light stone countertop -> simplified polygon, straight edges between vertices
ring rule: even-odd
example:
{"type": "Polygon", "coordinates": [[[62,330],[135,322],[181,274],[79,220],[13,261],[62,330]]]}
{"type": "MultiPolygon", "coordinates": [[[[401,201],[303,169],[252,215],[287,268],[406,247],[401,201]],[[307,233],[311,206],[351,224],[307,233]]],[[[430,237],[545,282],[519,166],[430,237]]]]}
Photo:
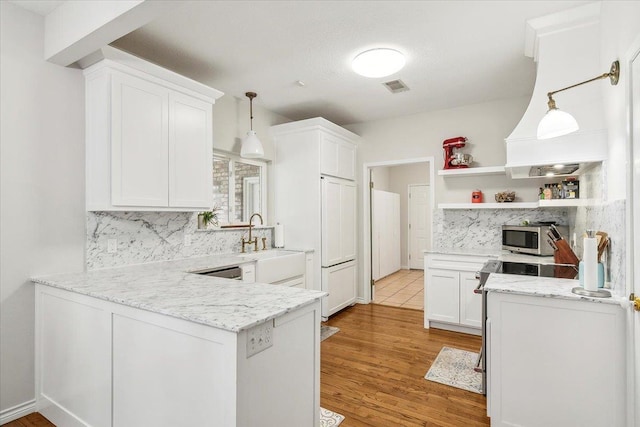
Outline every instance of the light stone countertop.
{"type": "Polygon", "coordinates": [[[31,278],[37,283],[66,290],[104,300],[190,321],[233,332],[244,330],[310,304],[324,296],[326,292],[259,283],[243,283],[239,281],[212,277],[189,273],[193,271],[252,263],[256,261],[231,255],[214,255],[173,261],[159,262],[116,268],[96,270],[80,273],[61,274],[31,278]]]}
{"type": "Polygon", "coordinates": [[[465,248],[439,248],[437,249],[423,250],[424,255],[425,254],[456,255],[473,256],[485,256],[489,257],[494,258],[498,257],[502,251],[493,249],[481,249],[475,248],[471,249],[465,248]]]}
{"type": "Polygon", "coordinates": [[[425,254],[457,255],[470,256],[484,256],[490,258],[496,258],[501,261],[518,262],[537,264],[554,264],[554,256],[539,256],[516,253],[500,249],[480,249],[476,248],[472,249],[462,248],[439,248],[441,249],[423,250],[425,254]]]}
{"type": "Polygon", "coordinates": [[[486,291],[491,292],[493,291],[498,292],[541,297],[556,298],[572,300],[579,300],[609,304],[619,304],[624,308],[628,305],[629,301],[625,298],[614,295],[608,298],[602,298],[582,296],[572,293],[571,289],[579,286],[579,280],[551,278],[532,276],[491,273],[484,287],[486,291]]]}

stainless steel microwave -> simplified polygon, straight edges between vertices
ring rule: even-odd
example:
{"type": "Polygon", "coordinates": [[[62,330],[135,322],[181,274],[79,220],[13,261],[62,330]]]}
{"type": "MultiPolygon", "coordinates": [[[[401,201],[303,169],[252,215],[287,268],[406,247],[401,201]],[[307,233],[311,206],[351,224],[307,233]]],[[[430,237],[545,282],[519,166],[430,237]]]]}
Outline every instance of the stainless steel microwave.
{"type": "MultiPolygon", "coordinates": [[[[549,256],[554,254],[554,250],[548,242],[549,238],[547,233],[551,227],[547,224],[531,224],[524,226],[502,225],[502,248],[514,252],[542,256],[549,256]]],[[[556,226],[563,238],[568,236],[568,228],[565,226],[556,226]]]]}

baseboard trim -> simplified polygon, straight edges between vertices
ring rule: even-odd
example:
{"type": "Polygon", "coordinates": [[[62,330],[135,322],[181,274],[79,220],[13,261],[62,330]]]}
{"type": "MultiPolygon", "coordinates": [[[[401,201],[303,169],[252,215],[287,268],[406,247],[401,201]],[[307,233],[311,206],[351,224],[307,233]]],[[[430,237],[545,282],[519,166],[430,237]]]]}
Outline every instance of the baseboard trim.
{"type": "Polygon", "coordinates": [[[0,426],[10,422],[22,417],[30,414],[36,411],[35,407],[36,403],[35,399],[31,400],[23,403],[10,408],[4,410],[0,412],[0,426]]]}

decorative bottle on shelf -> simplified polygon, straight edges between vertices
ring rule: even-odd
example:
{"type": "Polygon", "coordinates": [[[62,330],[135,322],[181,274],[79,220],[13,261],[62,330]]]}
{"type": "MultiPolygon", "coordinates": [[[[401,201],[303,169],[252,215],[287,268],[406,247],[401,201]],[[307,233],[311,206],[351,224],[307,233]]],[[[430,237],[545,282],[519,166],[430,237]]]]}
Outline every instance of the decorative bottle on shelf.
{"type": "Polygon", "coordinates": [[[552,191],[548,184],[545,184],[545,187],[543,192],[545,201],[546,200],[551,200],[552,198],[552,191]]]}

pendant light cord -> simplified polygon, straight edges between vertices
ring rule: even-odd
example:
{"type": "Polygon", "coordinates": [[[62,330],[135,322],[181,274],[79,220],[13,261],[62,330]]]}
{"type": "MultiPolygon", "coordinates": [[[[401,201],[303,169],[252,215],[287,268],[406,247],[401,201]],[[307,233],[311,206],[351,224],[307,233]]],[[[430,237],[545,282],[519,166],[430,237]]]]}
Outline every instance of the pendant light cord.
{"type": "Polygon", "coordinates": [[[252,125],[253,117],[252,103],[254,98],[258,96],[257,95],[255,92],[246,92],[245,95],[246,96],[250,99],[250,130],[253,131],[252,125]]]}

